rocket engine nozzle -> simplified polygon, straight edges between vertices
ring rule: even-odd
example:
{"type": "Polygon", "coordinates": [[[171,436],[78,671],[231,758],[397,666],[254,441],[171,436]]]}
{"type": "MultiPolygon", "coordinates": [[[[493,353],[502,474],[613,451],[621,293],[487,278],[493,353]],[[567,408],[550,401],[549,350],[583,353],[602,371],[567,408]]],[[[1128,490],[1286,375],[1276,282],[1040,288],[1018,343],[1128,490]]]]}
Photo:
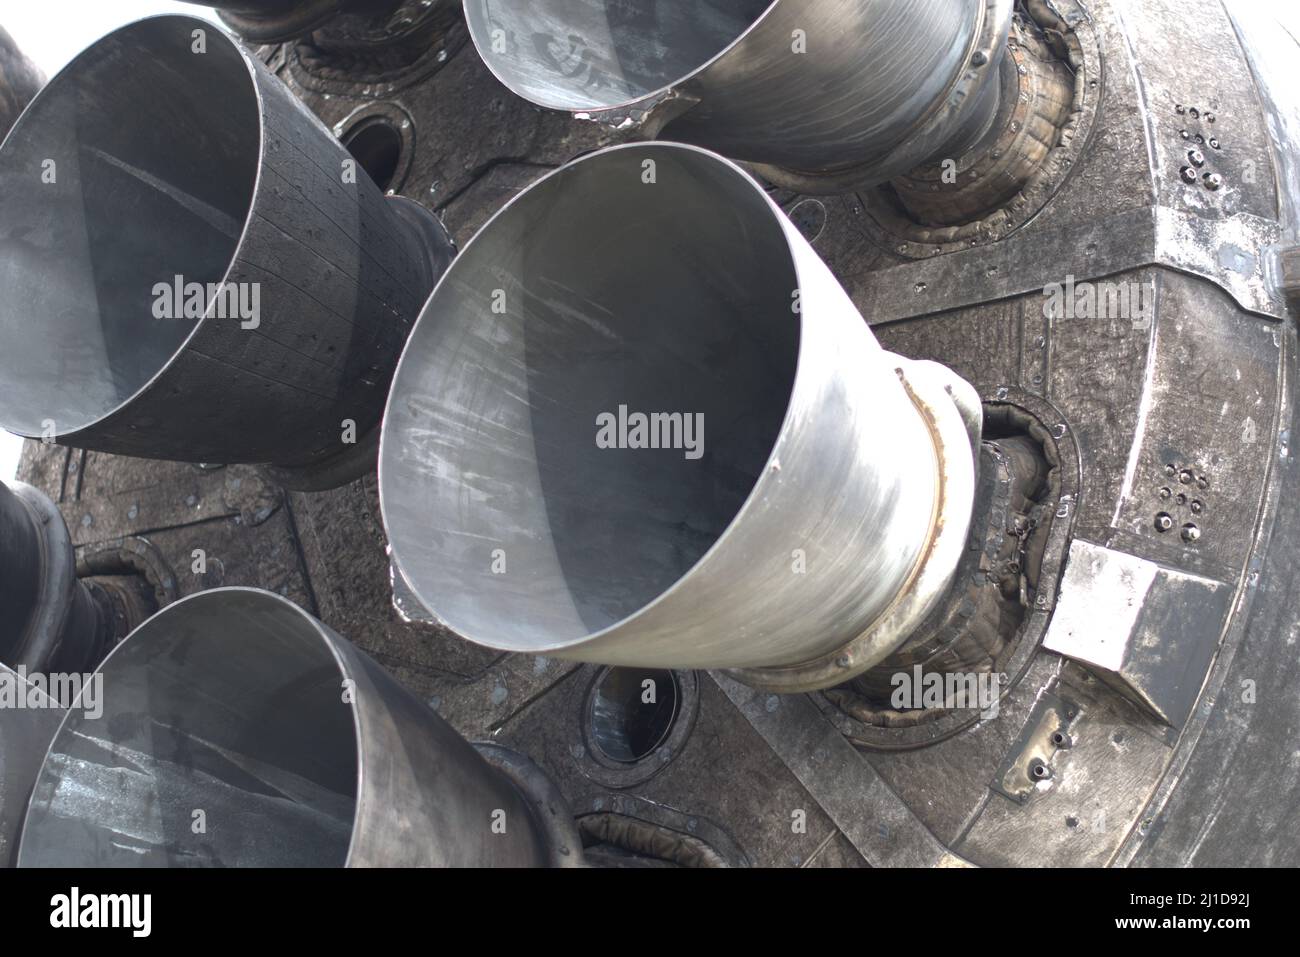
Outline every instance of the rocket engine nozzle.
{"type": "Polygon", "coordinates": [[[20,673],[0,663],[0,687],[5,706],[0,708],[0,869],[16,865],[19,839],[30,796],[46,751],[65,712],[42,691],[28,684],[20,673]]]}
{"type": "Polygon", "coordinates": [[[0,484],[0,664],[36,672],[80,672],[94,668],[118,636],[111,607],[77,578],[74,547],[58,507],[42,491],[22,483],[0,484]]]}
{"type": "MultiPolygon", "coordinates": [[[[128,25],[92,45],[46,85],[0,147],[0,425],[19,434],[112,453],[195,462],[266,463],[305,470],[349,454],[378,423],[393,369],[414,317],[452,253],[444,232],[438,249],[376,187],[320,122],[232,38],[205,20],[164,15],[128,25]]],[[[337,484],[365,471],[363,461],[337,484]]]]}
{"type": "Polygon", "coordinates": [[[939,367],[886,354],[824,263],[756,181],[727,160],[695,147],[655,142],[601,150],[562,168],[519,195],[484,228],[447,272],[418,321],[394,380],[381,438],[380,499],[397,571],[430,612],[461,635],[494,648],[617,665],[755,669],[810,665],[796,681],[823,684],[846,680],[904,640],[905,626],[947,586],[970,519],[974,474],[970,426],[953,398],[959,396],[978,433],[979,406],[969,386],[939,367]]]}
{"type": "Polygon", "coordinates": [[[514,92],[539,105],[626,128],[640,125],[648,135],[696,144],[769,168],[773,179],[796,176],[803,191],[835,191],[882,182],[929,161],[960,154],[990,129],[999,107],[1000,69],[1010,25],[1013,0],[572,0],[464,0],[467,22],[480,54],[497,77],[514,92]]]}
{"type": "MultiPolygon", "coordinates": [[[[130,635],[98,669],[98,702],[92,711],[75,702],[58,730],[35,785],[19,848],[19,866],[529,866],[581,861],[581,848],[571,817],[543,822],[533,797],[353,645],[286,599],[257,589],[231,588],[202,592],[168,606],[130,635]]],[[[561,810],[563,801],[550,795],[548,806],[561,810]]]]}

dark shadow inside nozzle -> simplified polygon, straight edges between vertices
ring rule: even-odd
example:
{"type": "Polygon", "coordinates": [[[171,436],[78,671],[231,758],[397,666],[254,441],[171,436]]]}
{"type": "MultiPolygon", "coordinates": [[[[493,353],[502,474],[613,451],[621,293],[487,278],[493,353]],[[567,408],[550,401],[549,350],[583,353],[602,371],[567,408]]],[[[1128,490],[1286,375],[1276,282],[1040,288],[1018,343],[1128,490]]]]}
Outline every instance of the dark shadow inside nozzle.
{"type": "Polygon", "coordinates": [[[799,342],[795,267],[778,215],[751,180],[718,158],[690,149],[658,146],[612,151],[573,165],[534,188],[492,222],[457,260],[425,309],[395,383],[380,461],[386,524],[403,572],[426,604],[461,634],[499,646],[531,649],[581,639],[643,609],[693,568],[731,523],[766,467],[783,423],[793,385],[799,342]]]}
{"type": "Polygon", "coordinates": [[[158,284],[221,282],[237,246],[251,204],[260,153],[259,111],[249,68],[232,43],[215,28],[206,30],[201,53],[194,32],[200,21],[172,17],[144,21],[110,35],[82,54],[47,86],[8,136],[0,156],[0,422],[26,435],[66,434],[98,420],[137,392],[173,358],[199,320],[161,292],[158,284]]]}
{"type": "Polygon", "coordinates": [[[601,673],[589,696],[589,733],[593,745],[608,759],[624,764],[634,764],[652,754],[667,738],[678,715],[680,688],[676,676],[670,671],[659,669],[610,668],[601,673]],[[653,688],[654,695],[646,695],[653,688]]]}
{"type": "Polygon", "coordinates": [[[465,7],[468,21],[482,54],[500,78],[517,93],[537,103],[559,109],[603,109],[636,100],[678,83],[709,62],[748,30],[772,4],[772,0],[528,0],[473,0],[465,7]]]}
{"type": "Polygon", "coordinates": [[[400,133],[391,122],[381,117],[360,125],[344,137],[343,144],[349,151],[382,192],[388,190],[392,185],[400,164],[403,145],[400,133]]]}
{"type": "Polygon", "coordinates": [[[59,732],[39,778],[24,831],[20,863],[24,866],[341,866],[346,862],[356,801],[357,755],[353,711],[344,694],[344,674],[314,624],[290,606],[254,592],[213,592],[171,607],[140,628],[105,664],[98,699],[100,718],[86,695],[59,732]]]}

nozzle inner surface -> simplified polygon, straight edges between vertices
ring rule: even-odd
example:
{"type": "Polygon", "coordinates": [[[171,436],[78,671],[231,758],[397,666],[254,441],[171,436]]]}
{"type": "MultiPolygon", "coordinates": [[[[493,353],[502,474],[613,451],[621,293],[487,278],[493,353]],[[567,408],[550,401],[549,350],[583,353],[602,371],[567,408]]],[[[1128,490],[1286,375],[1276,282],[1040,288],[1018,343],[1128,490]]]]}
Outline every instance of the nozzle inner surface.
{"type": "Polygon", "coordinates": [[[219,29],[190,18],[167,17],[142,21],[113,33],[80,55],[40,93],[0,148],[0,424],[27,436],[64,435],[97,421],[140,391],[177,353],[199,321],[189,297],[174,295],[178,284],[220,284],[235,253],[253,197],[260,153],[259,107],[248,65],[219,29]],[[206,26],[201,42],[193,32],[206,26]]]}
{"type": "Polygon", "coordinates": [[[466,5],[467,20],[479,50],[495,74],[514,92],[533,102],[553,109],[598,110],[624,105],[677,85],[714,59],[743,34],[772,6],[772,0],[527,0],[471,0],[466,5]]]}
{"type": "Polygon", "coordinates": [[[800,342],[796,268],[778,214],[752,180],[718,157],[690,148],[658,144],[606,151],[562,169],[521,196],[485,228],[452,267],[424,310],[397,374],[385,421],[380,474],[384,517],[395,557],[407,581],[427,607],[461,634],[493,647],[527,651],[560,650],[631,616],[659,597],[694,566],[730,525],[768,464],[789,406],[800,342]]]}
{"type": "Polygon", "coordinates": [[[103,665],[97,719],[85,696],[60,729],[37,781],[19,852],[21,866],[115,867],[190,866],[342,866],[347,860],[356,803],[358,759],[352,706],[344,701],[344,674],[317,626],[286,602],[250,590],[203,593],[161,612],[139,629],[103,665]]]}

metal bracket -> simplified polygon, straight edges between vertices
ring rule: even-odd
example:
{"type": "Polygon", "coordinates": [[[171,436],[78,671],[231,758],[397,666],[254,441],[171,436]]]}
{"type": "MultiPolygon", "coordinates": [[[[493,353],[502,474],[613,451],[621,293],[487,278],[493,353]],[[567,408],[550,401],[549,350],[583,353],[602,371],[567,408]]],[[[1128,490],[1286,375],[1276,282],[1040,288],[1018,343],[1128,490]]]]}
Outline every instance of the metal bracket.
{"type": "Polygon", "coordinates": [[[1027,804],[1037,790],[1050,786],[1054,771],[1052,763],[1059,751],[1068,749],[1072,743],[1071,728],[1081,712],[1079,706],[1045,690],[1038,699],[1030,716],[990,784],[991,789],[1021,805],[1027,804]]]}
{"type": "Polygon", "coordinates": [[[1275,295],[1266,275],[1267,250],[1279,242],[1280,224],[1243,213],[1225,220],[1211,220],[1167,208],[1145,207],[1099,220],[1050,230],[1020,232],[1000,243],[888,268],[874,275],[872,299],[857,303],[870,325],[876,326],[1040,291],[1062,279],[1060,263],[1074,261],[1083,249],[1088,263],[1087,278],[1113,275],[1149,266],[1164,266],[1212,281],[1226,291],[1245,310],[1279,320],[1286,315],[1283,298],[1275,295]]]}

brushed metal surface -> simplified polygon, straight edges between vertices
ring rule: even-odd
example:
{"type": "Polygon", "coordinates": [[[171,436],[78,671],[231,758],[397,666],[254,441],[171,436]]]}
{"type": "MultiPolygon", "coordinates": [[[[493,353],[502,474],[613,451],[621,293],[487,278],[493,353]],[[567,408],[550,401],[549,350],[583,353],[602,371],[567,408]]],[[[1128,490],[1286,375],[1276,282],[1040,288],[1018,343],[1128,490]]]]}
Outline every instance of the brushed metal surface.
{"type": "Polygon", "coordinates": [[[380,497],[394,561],[419,600],[457,633],[491,647],[614,664],[717,667],[793,664],[840,647],[885,611],[912,575],[931,532],[939,481],[935,442],[894,367],[827,268],[754,180],[729,161],[694,147],[659,143],[612,148],[578,160],[525,191],[478,234],[434,292],[403,355],[387,410],[380,454],[380,497]],[[600,416],[619,411],[701,415],[703,446],[695,460],[681,448],[600,448],[600,416]]]}
{"type": "Polygon", "coordinates": [[[465,0],[466,16],[474,42],[490,69],[511,90],[536,104],[621,126],[649,123],[649,132],[714,149],[731,157],[810,173],[859,168],[878,182],[940,155],[955,155],[987,129],[998,103],[997,65],[1004,49],[1009,4],[970,0],[750,0],[740,3],[658,0],[613,3],[608,0],[543,0],[524,4],[506,0],[465,0]],[[1002,18],[993,38],[981,31],[991,17],[1002,18]]]}
{"type": "Polygon", "coordinates": [[[25,696],[21,707],[15,698],[0,708],[0,869],[16,865],[18,841],[32,790],[47,749],[65,713],[45,695],[22,682],[18,673],[0,663],[0,681],[10,689],[8,694],[25,696]]]}
{"type": "Polygon", "coordinates": [[[288,600],[258,589],[232,588],[202,592],[169,606],[128,637],[101,667],[103,698],[101,716],[73,708],[60,728],[37,780],[19,851],[19,866],[539,866],[548,860],[544,838],[520,790],[488,765],[462,737],[364,654],[288,600]]]}
{"type": "Polygon", "coordinates": [[[311,464],[344,450],[346,420],[360,437],[379,420],[391,373],[411,323],[437,276],[418,239],[363,172],[315,116],[230,37],[205,19],[165,15],[132,23],[106,36],[77,57],[40,92],[0,148],[0,387],[0,423],[15,433],[116,453],[185,461],[311,464]],[[216,300],[201,315],[157,318],[157,284],[172,285],[179,275],[184,283],[223,284],[258,314],[223,315],[216,300]]]}

